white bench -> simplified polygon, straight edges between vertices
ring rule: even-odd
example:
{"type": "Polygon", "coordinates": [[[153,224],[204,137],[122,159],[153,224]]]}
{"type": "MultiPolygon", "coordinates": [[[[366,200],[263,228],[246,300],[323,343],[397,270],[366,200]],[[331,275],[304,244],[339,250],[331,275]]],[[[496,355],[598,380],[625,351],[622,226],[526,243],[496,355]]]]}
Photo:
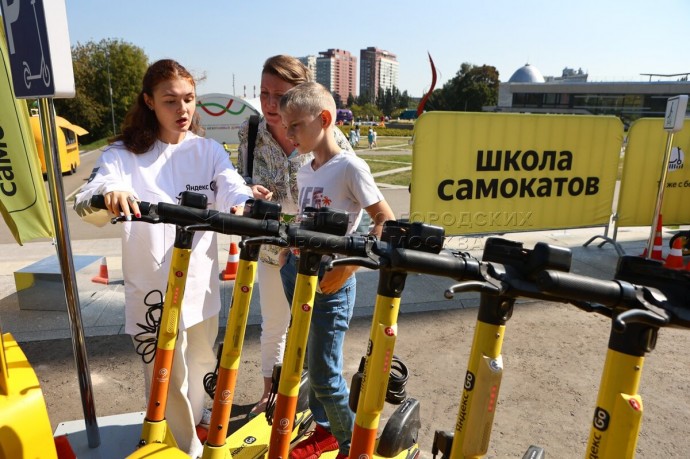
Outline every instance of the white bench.
{"type": "MultiPolygon", "coordinates": [[[[14,272],[15,282],[19,306],[23,310],[67,311],[65,291],[58,257],[54,255],[36,262],[26,267],[14,272]]],[[[101,260],[103,256],[81,255],[73,256],[74,268],[76,272],[95,262],[101,260]]]]}

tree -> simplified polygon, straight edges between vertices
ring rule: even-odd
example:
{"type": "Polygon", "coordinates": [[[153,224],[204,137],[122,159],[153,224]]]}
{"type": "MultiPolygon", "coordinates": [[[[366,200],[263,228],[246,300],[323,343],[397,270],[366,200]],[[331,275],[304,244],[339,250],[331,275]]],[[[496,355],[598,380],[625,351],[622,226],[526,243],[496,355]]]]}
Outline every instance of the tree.
{"type": "Polygon", "coordinates": [[[104,39],[97,43],[91,41],[84,44],[78,44],[72,48],[72,54],[76,92],[75,98],[69,99],[57,99],[55,103],[57,113],[89,131],[86,141],[92,141],[113,135],[113,117],[116,133],[127,112],[135,102],[141,87],[141,83],[148,65],[148,58],[142,49],[126,42],[112,39],[104,39]],[[112,106],[111,103],[111,87],[112,89],[112,106]]]}
{"type": "Polygon", "coordinates": [[[378,120],[382,115],[381,111],[373,104],[369,103],[366,103],[362,105],[354,104],[349,107],[353,113],[355,120],[369,119],[372,120],[378,120]]]}
{"type": "Polygon", "coordinates": [[[373,101],[372,99],[373,99],[368,90],[363,92],[356,98],[356,104],[362,106],[373,101]]]}
{"type": "Polygon", "coordinates": [[[496,105],[498,98],[499,76],[495,67],[484,65],[479,67],[464,62],[455,77],[447,82],[441,90],[441,94],[437,96],[436,91],[432,94],[427,103],[427,109],[431,109],[455,111],[482,111],[482,106],[496,105]]]}
{"type": "Polygon", "coordinates": [[[410,101],[410,97],[406,89],[401,95],[399,103],[396,107],[400,109],[405,109],[409,108],[410,101]]]}
{"type": "Polygon", "coordinates": [[[402,95],[397,87],[393,86],[392,88],[387,88],[384,90],[380,87],[376,102],[377,107],[385,114],[391,116],[396,109],[404,109],[408,108],[409,101],[409,97],[406,90],[402,95]]]}

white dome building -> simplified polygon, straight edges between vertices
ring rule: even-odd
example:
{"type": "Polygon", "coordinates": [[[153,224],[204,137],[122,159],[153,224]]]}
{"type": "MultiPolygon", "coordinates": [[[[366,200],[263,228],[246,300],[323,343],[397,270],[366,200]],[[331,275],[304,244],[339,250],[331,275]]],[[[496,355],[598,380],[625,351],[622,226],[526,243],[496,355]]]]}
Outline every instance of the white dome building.
{"type": "Polygon", "coordinates": [[[509,83],[544,83],[545,80],[541,72],[535,67],[527,63],[522,67],[515,71],[509,80],[509,83]]]}

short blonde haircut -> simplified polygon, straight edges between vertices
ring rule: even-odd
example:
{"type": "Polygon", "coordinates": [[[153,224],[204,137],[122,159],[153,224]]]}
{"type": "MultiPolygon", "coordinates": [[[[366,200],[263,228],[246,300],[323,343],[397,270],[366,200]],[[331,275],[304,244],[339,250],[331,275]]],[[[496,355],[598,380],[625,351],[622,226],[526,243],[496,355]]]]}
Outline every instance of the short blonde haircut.
{"type": "Polygon", "coordinates": [[[294,87],[287,91],[282,97],[280,103],[280,112],[289,112],[298,111],[308,113],[315,116],[319,116],[324,109],[331,113],[332,121],[332,125],[335,120],[336,114],[336,105],[333,97],[329,91],[321,84],[314,82],[305,82],[294,87]]]}

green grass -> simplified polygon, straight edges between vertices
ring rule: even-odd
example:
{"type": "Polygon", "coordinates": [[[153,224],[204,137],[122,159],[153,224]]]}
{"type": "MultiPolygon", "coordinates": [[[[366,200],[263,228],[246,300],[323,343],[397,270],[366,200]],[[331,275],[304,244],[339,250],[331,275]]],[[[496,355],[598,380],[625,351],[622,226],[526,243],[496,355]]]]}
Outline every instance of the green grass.
{"type": "Polygon", "coordinates": [[[409,155],[400,156],[396,155],[390,156],[366,156],[362,155],[361,157],[366,161],[369,166],[372,173],[390,170],[411,165],[411,156],[409,155]]]}
{"type": "Polygon", "coordinates": [[[375,178],[377,183],[383,183],[393,185],[397,185],[408,186],[411,181],[411,170],[388,175],[375,178]]]}
{"type": "MultiPolygon", "coordinates": [[[[410,137],[391,137],[378,135],[377,140],[377,150],[389,147],[395,147],[395,149],[402,150],[411,151],[413,146],[409,144],[410,137]]],[[[364,131],[361,136],[359,145],[354,150],[360,155],[360,151],[364,151],[368,150],[368,143],[366,134],[364,131]]]]}
{"type": "Polygon", "coordinates": [[[108,144],[108,142],[107,138],[105,138],[93,142],[88,144],[80,144],[80,150],[86,151],[90,151],[99,149],[104,146],[108,144]]]}
{"type": "MultiPolygon", "coordinates": [[[[358,152],[361,158],[365,160],[368,164],[372,173],[380,172],[412,165],[412,155],[384,155],[386,156],[372,155],[358,152]]],[[[411,171],[404,171],[397,173],[381,176],[375,178],[376,182],[394,185],[401,185],[405,186],[410,184],[411,171]]]]}
{"type": "Polygon", "coordinates": [[[412,155],[408,154],[400,155],[385,155],[373,154],[365,152],[358,152],[358,156],[359,156],[366,161],[370,161],[391,162],[397,163],[412,164],[412,155]]]}

